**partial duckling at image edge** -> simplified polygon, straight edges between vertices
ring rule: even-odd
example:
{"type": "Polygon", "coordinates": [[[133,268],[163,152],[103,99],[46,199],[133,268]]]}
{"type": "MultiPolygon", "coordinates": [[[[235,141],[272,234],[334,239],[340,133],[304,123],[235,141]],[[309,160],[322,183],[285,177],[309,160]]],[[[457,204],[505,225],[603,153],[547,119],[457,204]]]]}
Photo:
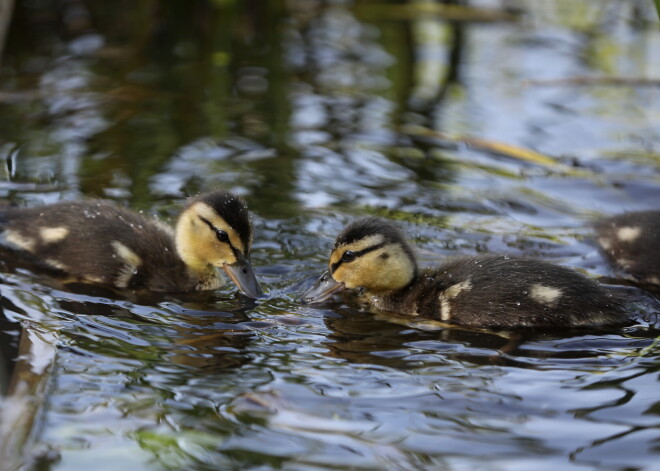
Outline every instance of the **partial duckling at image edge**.
{"type": "Polygon", "coordinates": [[[263,295],[250,263],[250,250],[252,239],[252,226],[246,204],[238,197],[226,191],[212,191],[189,199],[174,228],[163,223],[105,201],[64,202],[47,206],[28,208],[10,208],[0,211],[0,242],[5,250],[9,250],[30,264],[54,274],[85,283],[108,285],[116,287],[159,292],[187,292],[217,289],[225,284],[225,279],[217,270],[221,268],[245,295],[255,298],[263,295]]]}
{"type": "Polygon", "coordinates": [[[616,268],[629,274],[636,282],[660,286],[660,211],[656,210],[623,213],[607,218],[596,223],[595,228],[598,242],[604,254],[616,268]]]}
{"type": "Polygon", "coordinates": [[[612,294],[595,282],[570,269],[541,261],[502,255],[490,255],[454,258],[435,268],[419,270],[412,250],[399,230],[389,222],[376,218],[368,217],[349,224],[337,238],[330,256],[329,268],[303,296],[303,301],[309,303],[320,302],[330,297],[334,292],[344,289],[362,288],[366,300],[372,308],[417,318],[433,319],[444,323],[475,327],[511,328],[520,327],[569,327],[623,325],[628,323],[629,319],[622,306],[612,294]]]}

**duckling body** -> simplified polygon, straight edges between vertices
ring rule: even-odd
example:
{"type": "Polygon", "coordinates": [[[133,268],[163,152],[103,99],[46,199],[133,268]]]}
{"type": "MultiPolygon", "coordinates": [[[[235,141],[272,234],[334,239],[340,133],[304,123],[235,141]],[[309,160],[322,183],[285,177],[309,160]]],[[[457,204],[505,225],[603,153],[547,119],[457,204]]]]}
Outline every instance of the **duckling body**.
{"type": "Polygon", "coordinates": [[[10,208],[0,212],[0,238],[3,246],[39,268],[83,282],[108,285],[120,288],[140,289],[163,292],[184,292],[215,289],[225,284],[224,278],[218,273],[218,268],[224,269],[245,293],[256,297],[261,293],[248,260],[251,241],[251,225],[245,204],[232,194],[216,190],[189,200],[174,229],[156,220],[104,201],[66,202],[36,208],[10,208]]]}
{"type": "Polygon", "coordinates": [[[615,300],[599,286],[571,269],[535,260],[500,255],[456,258],[447,262],[436,268],[421,271],[413,282],[403,289],[389,294],[371,295],[370,303],[378,309],[406,314],[412,316],[427,316],[444,322],[476,327],[489,326],[493,327],[580,326],[617,324],[625,320],[617,308],[615,300]]]}
{"type": "Polygon", "coordinates": [[[623,324],[628,320],[620,304],[601,286],[570,269],[541,261],[503,255],[466,257],[458,257],[434,268],[419,270],[411,250],[401,233],[389,223],[375,218],[365,218],[348,225],[337,239],[330,258],[329,270],[303,297],[308,302],[318,302],[330,296],[332,292],[345,288],[363,288],[366,301],[374,308],[418,318],[430,318],[446,323],[477,327],[560,327],[597,326],[623,324]]]}
{"type": "Polygon", "coordinates": [[[598,242],[603,252],[613,265],[629,274],[636,281],[649,284],[660,285],[660,211],[649,210],[619,214],[598,222],[595,226],[598,242]]]}

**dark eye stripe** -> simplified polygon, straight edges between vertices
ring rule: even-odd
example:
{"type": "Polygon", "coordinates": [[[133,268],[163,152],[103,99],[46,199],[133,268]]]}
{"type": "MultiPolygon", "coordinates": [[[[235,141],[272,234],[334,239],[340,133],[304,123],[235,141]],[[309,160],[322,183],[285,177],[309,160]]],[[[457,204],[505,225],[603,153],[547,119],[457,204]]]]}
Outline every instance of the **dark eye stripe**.
{"type": "Polygon", "coordinates": [[[205,218],[201,216],[199,216],[200,220],[202,220],[216,235],[219,241],[224,242],[229,244],[232,249],[234,249],[229,239],[228,234],[224,231],[218,229],[209,221],[205,218]]]}
{"type": "MultiPolygon", "coordinates": [[[[383,247],[387,244],[384,242],[379,244],[369,247],[359,251],[353,252],[353,258],[351,261],[356,259],[368,253],[383,247]]],[[[344,263],[349,263],[341,258],[338,262],[331,264],[330,269],[331,274],[335,272],[337,268],[344,263]]]]}

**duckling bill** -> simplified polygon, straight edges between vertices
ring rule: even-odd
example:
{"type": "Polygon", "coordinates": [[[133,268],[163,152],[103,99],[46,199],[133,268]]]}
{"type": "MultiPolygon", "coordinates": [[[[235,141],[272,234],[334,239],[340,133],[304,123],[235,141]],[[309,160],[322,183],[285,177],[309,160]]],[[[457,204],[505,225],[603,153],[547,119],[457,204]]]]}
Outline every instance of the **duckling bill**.
{"type": "Polygon", "coordinates": [[[246,204],[233,194],[223,191],[214,191],[202,194],[189,200],[173,228],[153,219],[104,201],[64,202],[48,206],[31,208],[9,208],[0,212],[0,241],[5,249],[9,249],[31,264],[50,273],[88,283],[109,285],[119,288],[142,289],[159,292],[186,292],[217,289],[226,283],[218,269],[222,269],[245,295],[255,298],[263,295],[250,262],[250,251],[252,240],[252,226],[246,204]]]}
{"type": "Polygon", "coordinates": [[[565,327],[619,325],[627,323],[628,319],[620,303],[601,286],[570,269],[540,261],[503,255],[493,255],[455,258],[435,268],[420,271],[411,248],[401,232],[389,222],[375,218],[364,218],[350,224],[338,235],[331,253],[328,269],[303,296],[303,301],[309,303],[321,302],[336,292],[345,289],[363,288],[366,301],[375,309],[393,312],[417,318],[429,318],[444,322],[473,327],[565,327]]]}

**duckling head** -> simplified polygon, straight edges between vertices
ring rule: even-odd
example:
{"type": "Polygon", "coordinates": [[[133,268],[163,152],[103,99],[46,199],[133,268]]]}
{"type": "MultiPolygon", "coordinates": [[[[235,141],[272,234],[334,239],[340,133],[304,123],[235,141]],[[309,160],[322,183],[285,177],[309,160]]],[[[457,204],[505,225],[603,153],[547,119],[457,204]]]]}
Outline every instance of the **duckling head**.
{"type": "Polygon", "coordinates": [[[330,255],[328,269],[303,296],[303,301],[309,303],[319,302],[328,298],[335,292],[342,289],[364,288],[368,293],[383,295],[406,287],[416,278],[417,267],[413,253],[400,230],[389,222],[373,217],[368,217],[351,222],[338,236],[330,255]]]}
{"type": "Polygon", "coordinates": [[[216,268],[221,268],[245,295],[256,298],[263,294],[260,288],[250,262],[250,251],[252,240],[252,226],[246,204],[238,197],[228,192],[216,191],[202,194],[190,200],[177,221],[175,237],[177,252],[191,272],[201,277],[216,268]]]}

